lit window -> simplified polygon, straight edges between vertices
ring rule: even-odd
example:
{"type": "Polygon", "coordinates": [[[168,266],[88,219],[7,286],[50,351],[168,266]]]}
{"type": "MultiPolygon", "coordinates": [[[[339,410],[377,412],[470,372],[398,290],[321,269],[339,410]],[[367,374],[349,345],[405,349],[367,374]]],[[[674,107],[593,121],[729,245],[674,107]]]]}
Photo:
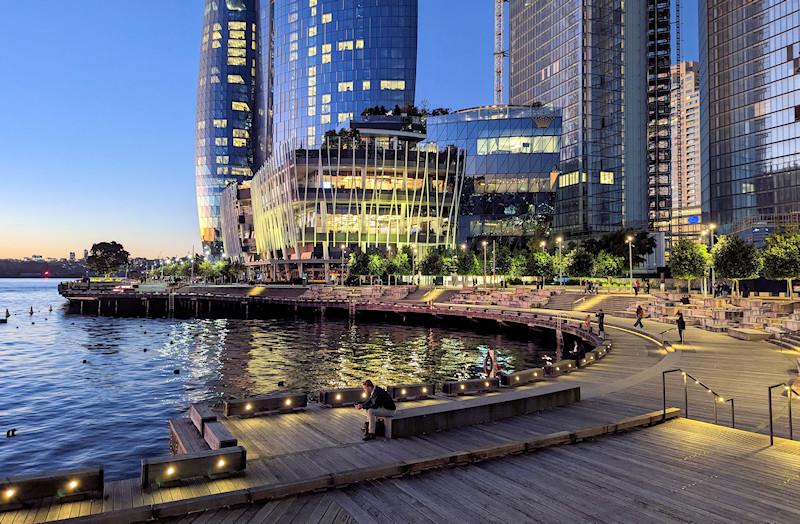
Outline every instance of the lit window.
{"type": "Polygon", "coordinates": [[[338,123],[343,123],[348,121],[352,119],[353,117],[353,113],[351,112],[347,112],[349,113],[338,113],[338,123]]]}
{"type": "Polygon", "coordinates": [[[331,13],[323,13],[322,18],[322,23],[325,24],[329,23],[332,21],[332,17],[331,13]]]}
{"type": "Polygon", "coordinates": [[[226,128],[227,126],[227,119],[213,119],[213,124],[215,128],[226,128]]]}
{"type": "Polygon", "coordinates": [[[215,139],[215,145],[218,146],[223,146],[223,147],[228,145],[228,138],[226,137],[218,137],[216,138],[215,139]]]}
{"type": "Polygon", "coordinates": [[[228,29],[231,30],[246,30],[247,27],[246,22],[236,21],[232,21],[228,22],[228,29]]]}
{"type": "Polygon", "coordinates": [[[321,107],[321,112],[324,113],[329,113],[330,111],[330,104],[322,104],[321,107]]]}
{"type": "Polygon", "coordinates": [[[317,13],[317,9],[316,7],[312,7],[310,11],[310,16],[313,17],[311,18],[316,17],[317,13]]]}
{"type": "Polygon", "coordinates": [[[217,31],[216,31],[212,34],[212,38],[215,40],[220,40],[222,37],[221,33],[217,31]]]}
{"type": "Polygon", "coordinates": [[[215,158],[217,164],[228,164],[229,160],[229,157],[227,156],[216,156],[216,160],[215,158]]]}
{"type": "Polygon", "coordinates": [[[247,140],[243,138],[234,138],[233,141],[233,146],[236,147],[246,147],[247,143],[247,140]]]}
{"type": "Polygon", "coordinates": [[[316,115],[316,107],[314,106],[309,106],[307,109],[307,115],[312,117],[316,115]]]}
{"type": "Polygon", "coordinates": [[[235,48],[246,48],[246,42],[242,40],[229,40],[228,43],[228,47],[235,48]]]}
{"type": "Polygon", "coordinates": [[[205,129],[206,125],[206,122],[203,120],[201,120],[197,122],[197,129],[205,129]]]}
{"type": "Polygon", "coordinates": [[[322,53],[331,53],[332,49],[332,44],[328,43],[324,44],[322,44],[322,53]]]}
{"type": "Polygon", "coordinates": [[[246,58],[240,57],[228,57],[227,61],[228,65],[235,66],[246,66],[247,64],[246,58]]]}
{"type": "Polygon", "coordinates": [[[342,41],[338,42],[338,50],[340,51],[349,50],[353,50],[353,43],[352,39],[347,41],[342,41]]]}
{"type": "Polygon", "coordinates": [[[211,83],[213,84],[220,83],[220,79],[219,76],[215,75],[212,75],[211,78],[211,83]]]}
{"type": "Polygon", "coordinates": [[[298,17],[298,13],[296,12],[292,13],[291,12],[288,16],[288,22],[291,23],[297,21],[298,17]]]}
{"type": "Polygon", "coordinates": [[[358,49],[363,49],[364,47],[364,41],[363,39],[359,39],[355,41],[355,48],[358,49]]]}
{"type": "Polygon", "coordinates": [[[298,52],[296,51],[291,51],[289,57],[289,61],[297,61],[298,59],[298,52]]]}
{"type": "Polygon", "coordinates": [[[235,30],[231,30],[233,31],[229,31],[229,38],[233,39],[237,39],[244,40],[245,38],[245,31],[235,30]]]}
{"type": "Polygon", "coordinates": [[[228,48],[227,50],[227,54],[230,58],[230,56],[237,57],[246,57],[246,49],[232,48],[228,48]]]}
{"type": "Polygon", "coordinates": [[[380,84],[381,90],[405,90],[405,80],[382,80],[380,84]]]}
{"type": "Polygon", "coordinates": [[[338,91],[340,92],[353,91],[353,82],[339,82],[338,85],[338,91]]]}
{"type": "Polygon", "coordinates": [[[296,51],[299,49],[299,45],[297,41],[290,43],[290,48],[289,46],[290,51],[296,51]]]}
{"type": "Polygon", "coordinates": [[[316,46],[312,46],[308,48],[308,56],[311,57],[316,56],[317,54],[317,48],[316,46]]]}
{"type": "Polygon", "coordinates": [[[222,28],[221,24],[217,23],[214,23],[213,26],[213,30],[216,31],[221,31],[222,29],[222,28]]]}
{"type": "Polygon", "coordinates": [[[250,133],[246,130],[242,129],[238,129],[234,128],[232,133],[235,138],[248,138],[250,133]]]}
{"type": "Polygon", "coordinates": [[[309,7],[313,7],[317,5],[317,0],[309,0],[309,7]]]}
{"type": "Polygon", "coordinates": [[[325,115],[321,115],[320,120],[321,123],[324,124],[328,124],[331,122],[331,118],[329,114],[323,114],[325,115]]]}
{"type": "Polygon", "coordinates": [[[248,177],[252,176],[252,172],[249,168],[243,167],[232,167],[231,170],[231,174],[235,176],[241,176],[248,177]]]}
{"type": "Polygon", "coordinates": [[[227,79],[228,83],[233,84],[244,84],[245,82],[242,76],[240,75],[232,75],[228,74],[227,79]]]}
{"type": "Polygon", "coordinates": [[[308,67],[308,76],[315,76],[316,74],[316,66],[312,66],[308,67]]]}
{"type": "Polygon", "coordinates": [[[228,174],[229,170],[229,168],[227,167],[218,167],[216,171],[218,175],[224,175],[228,174]]]}
{"type": "Polygon", "coordinates": [[[329,94],[323,94],[321,98],[323,104],[326,104],[330,103],[331,99],[331,95],[329,94]]]}
{"type": "Polygon", "coordinates": [[[291,32],[290,35],[289,41],[292,42],[297,42],[298,38],[298,33],[296,32],[291,32]]]}
{"type": "Polygon", "coordinates": [[[331,61],[331,55],[329,54],[324,54],[323,53],[321,62],[324,64],[332,62],[331,61]]]}
{"type": "Polygon", "coordinates": [[[314,85],[308,87],[308,95],[309,97],[313,97],[316,96],[316,86],[314,85]]]}
{"type": "Polygon", "coordinates": [[[371,86],[371,84],[370,80],[364,80],[362,83],[362,89],[365,90],[370,90],[371,86]]]}
{"type": "Polygon", "coordinates": [[[249,105],[247,103],[239,101],[232,101],[232,109],[236,111],[250,111],[249,105]]]}
{"type": "Polygon", "coordinates": [[[308,28],[308,35],[309,37],[313,37],[317,35],[317,28],[316,26],[312,26],[308,28]]]}
{"type": "Polygon", "coordinates": [[[600,184],[607,185],[613,185],[614,183],[614,174],[613,172],[605,171],[600,171],[600,184]]]}
{"type": "Polygon", "coordinates": [[[221,47],[221,45],[219,41],[218,40],[214,40],[212,43],[212,48],[216,49],[221,47]]]}

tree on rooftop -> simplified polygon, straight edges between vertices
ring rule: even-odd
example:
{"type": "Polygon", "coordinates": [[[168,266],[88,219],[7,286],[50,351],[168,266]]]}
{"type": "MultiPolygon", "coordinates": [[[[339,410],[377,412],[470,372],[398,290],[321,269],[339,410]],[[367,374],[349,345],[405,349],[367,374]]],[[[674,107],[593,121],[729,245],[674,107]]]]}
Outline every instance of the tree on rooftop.
{"type": "Polygon", "coordinates": [[[800,278],[800,233],[794,232],[774,233],[766,238],[762,254],[765,273],[766,278],[776,280],[785,280],[787,284],[787,297],[792,297],[792,280],[800,278]]]}
{"type": "Polygon", "coordinates": [[[86,261],[89,268],[95,274],[107,276],[111,273],[116,271],[129,262],[129,252],[125,250],[123,246],[115,241],[110,242],[101,242],[93,244],[86,261]]]}
{"type": "Polygon", "coordinates": [[[703,278],[710,263],[711,257],[705,246],[693,241],[685,239],[681,239],[673,244],[670,254],[669,266],[674,278],[683,279],[687,281],[687,290],[691,292],[691,280],[698,278],[703,278]]]}
{"type": "Polygon", "coordinates": [[[739,293],[739,280],[756,278],[763,265],[761,257],[754,245],[735,235],[721,236],[712,251],[713,266],[717,276],[735,281],[735,293],[739,293]]]}

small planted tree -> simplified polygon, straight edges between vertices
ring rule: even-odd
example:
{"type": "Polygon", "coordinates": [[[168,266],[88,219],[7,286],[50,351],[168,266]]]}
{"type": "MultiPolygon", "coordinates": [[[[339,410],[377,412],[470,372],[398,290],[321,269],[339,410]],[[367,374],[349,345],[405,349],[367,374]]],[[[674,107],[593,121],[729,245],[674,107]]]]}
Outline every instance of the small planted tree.
{"type": "Polygon", "coordinates": [[[111,273],[117,271],[119,268],[128,263],[129,254],[122,245],[114,241],[109,242],[102,242],[93,244],[86,261],[89,268],[93,273],[107,276],[111,273]]]}
{"type": "Polygon", "coordinates": [[[456,272],[464,278],[464,282],[466,286],[466,277],[469,275],[473,275],[478,273],[480,269],[480,265],[476,254],[470,250],[462,250],[457,254],[456,265],[456,272]]]}
{"type": "Polygon", "coordinates": [[[619,274],[621,270],[624,261],[623,257],[613,255],[613,254],[601,250],[595,257],[592,267],[592,276],[598,278],[604,278],[608,279],[619,274]]]}
{"type": "Polygon", "coordinates": [[[582,247],[578,247],[572,251],[568,267],[568,271],[571,277],[572,276],[580,278],[591,276],[593,272],[594,260],[594,256],[588,251],[582,247]]]}
{"type": "Polygon", "coordinates": [[[534,251],[529,253],[527,259],[526,274],[528,275],[540,277],[543,282],[552,279],[557,272],[554,258],[548,253],[544,251],[534,251]]]}
{"type": "Polygon", "coordinates": [[[368,255],[368,272],[372,281],[372,277],[377,277],[380,279],[386,273],[387,269],[387,260],[382,254],[378,253],[372,253],[368,255]]]}
{"type": "Polygon", "coordinates": [[[745,241],[736,235],[722,236],[712,251],[713,266],[718,276],[734,281],[735,293],[739,293],[739,281],[743,279],[756,278],[762,267],[762,260],[754,245],[745,241]]]}
{"type": "Polygon", "coordinates": [[[785,280],[787,284],[787,296],[791,298],[792,294],[792,280],[800,277],[800,234],[796,232],[774,233],[767,237],[762,252],[763,263],[766,278],[776,280],[785,280]]]}
{"type": "Polygon", "coordinates": [[[687,289],[691,292],[691,280],[701,278],[705,275],[706,268],[709,266],[711,257],[705,246],[686,239],[681,239],[674,243],[670,255],[669,266],[674,278],[683,279],[687,281],[687,289]]]}

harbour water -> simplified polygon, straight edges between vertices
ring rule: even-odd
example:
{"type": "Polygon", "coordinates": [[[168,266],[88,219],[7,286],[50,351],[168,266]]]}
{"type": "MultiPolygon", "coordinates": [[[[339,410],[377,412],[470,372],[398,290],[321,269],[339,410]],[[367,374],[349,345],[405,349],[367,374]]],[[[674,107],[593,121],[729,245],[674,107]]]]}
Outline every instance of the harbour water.
{"type": "Polygon", "coordinates": [[[357,386],[365,377],[382,384],[478,377],[482,374],[483,358],[490,346],[498,351],[504,369],[510,371],[541,364],[546,343],[447,327],[401,326],[383,323],[352,323],[346,320],[269,319],[259,320],[179,320],[95,317],[67,315],[55,281],[38,279],[0,279],[0,313],[12,311],[8,323],[0,325],[0,469],[5,476],[90,464],[103,464],[110,479],[137,475],[140,458],[168,454],[167,419],[186,412],[191,402],[283,390],[315,391],[327,387],[357,386]],[[5,438],[5,431],[16,428],[16,437],[5,438]]]}

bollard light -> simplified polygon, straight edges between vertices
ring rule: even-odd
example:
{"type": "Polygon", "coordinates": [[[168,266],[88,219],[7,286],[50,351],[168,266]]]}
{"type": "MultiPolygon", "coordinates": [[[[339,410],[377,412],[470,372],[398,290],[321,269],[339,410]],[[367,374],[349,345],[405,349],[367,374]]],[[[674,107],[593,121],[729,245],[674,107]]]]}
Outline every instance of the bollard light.
{"type": "Polygon", "coordinates": [[[341,394],[336,394],[335,396],[335,400],[340,401],[342,397],[341,398],[341,394]]]}
{"type": "Polygon", "coordinates": [[[292,402],[291,399],[287,398],[285,401],[285,405],[287,406],[291,406],[292,402]]]}
{"type": "Polygon", "coordinates": [[[217,463],[217,467],[219,468],[223,468],[226,464],[226,462],[224,458],[220,458],[218,462],[217,463]]]}
{"type": "Polygon", "coordinates": [[[560,371],[560,367],[556,367],[556,370],[559,371],[560,371]]]}
{"type": "Polygon", "coordinates": [[[71,480],[67,485],[69,490],[75,490],[78,486],[79,484],[77,480],[71,480]]]}
{"type": "Polygon", "coordinates": [[[245,406],[245,410],[248,411],[250,411],[252,409],[252,405],[251,403],[247,403],[245,406]]]}
{"type": "Polygon", "coordinates": [[[484,382],[485,387],[489,387],[489,382],[484,382]]]}
{"type": "Polygon", "coordinates": [[[406,389],[401,389],[401,395],[406,395],[406,389]]]}
{"type": "Polygon", "coordinates": [[[428,389],[427,391],[427,387],[423,387],[422,389],[422,393],[427,393],[428,389]]]}
{"type": "MultiPolygon", "coordinates": [[[[518,381],[520,380],[519,376],[517,376],[516,375],[515,380],[518,381]]],[[[535,377],[535,374],[534,375],[535,377]]]]}
{"type": "Polygon", "coordinates": [[[465,389],[465,385],[463,384],[461,384],[460,387],[461,390],[464,390],[465,389]]]}
{"type": "Polygon", "coordinates": [[[167,476],[171,476],[175,474],[175,468],[171,466],[167,468],[166,472],[165,472],[167,476]]]}
{"type": "Polygon", "coordinates": [[[6,499],[10,499],[14,496],[16,492],[14,489],[10,488],[4,492],[4,495],[6,499]]]}
{"type": "Polygon", "coordinates": [[[367,397],[366,393],[361,393],[361,397],[362,399],[366,399],[367,397]]]}

